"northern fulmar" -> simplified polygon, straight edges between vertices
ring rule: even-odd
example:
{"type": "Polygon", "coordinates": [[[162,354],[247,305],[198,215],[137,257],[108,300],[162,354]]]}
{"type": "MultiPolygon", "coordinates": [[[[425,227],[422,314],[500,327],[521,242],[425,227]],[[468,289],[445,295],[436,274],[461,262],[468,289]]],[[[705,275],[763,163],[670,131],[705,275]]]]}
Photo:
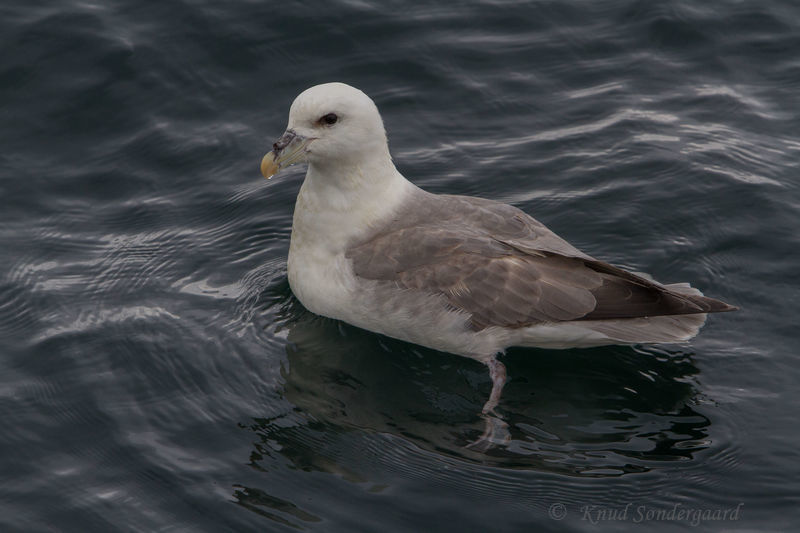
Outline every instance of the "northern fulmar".
{"type": "Polygon", "coordinates": [[[411,343],[476,359],[488,366],[493,386],[481,414],[493,418],[507,374],[497,355],[512,346],[551,348],[587,347],[614,344],[665,343],[682,342],[696,336],[708,313],[736,310],[734,306],[705,296],[687,283],[661,284],[645,275],[627,271],[581,252],[520,209],[495,201],[473,197],[429,193],[412,184],[395,168],[389,150],[383,122],[375,103],[363,92],[343,83],[327,83],[306,89],[291,104],[287,129],[263,158],[260,169],[265,178],[294,163],[308,162],[307,173],[296,200],[288,259],[288,279],[294,295],[312,312],[411,343]]]}

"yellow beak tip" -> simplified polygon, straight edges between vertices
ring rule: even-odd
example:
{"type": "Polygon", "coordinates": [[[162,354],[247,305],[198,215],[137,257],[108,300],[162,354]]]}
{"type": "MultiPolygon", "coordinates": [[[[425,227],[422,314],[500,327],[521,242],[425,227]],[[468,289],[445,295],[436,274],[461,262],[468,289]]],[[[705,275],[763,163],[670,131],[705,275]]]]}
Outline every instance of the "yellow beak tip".
{"type": "Polygon", "coordinates": [[[260,168],[262,174],[265,178],[270,179],[279,169],[278,165],[276,164],[273,152],[268,152],[263,158],[261,163],[260,168]]]}

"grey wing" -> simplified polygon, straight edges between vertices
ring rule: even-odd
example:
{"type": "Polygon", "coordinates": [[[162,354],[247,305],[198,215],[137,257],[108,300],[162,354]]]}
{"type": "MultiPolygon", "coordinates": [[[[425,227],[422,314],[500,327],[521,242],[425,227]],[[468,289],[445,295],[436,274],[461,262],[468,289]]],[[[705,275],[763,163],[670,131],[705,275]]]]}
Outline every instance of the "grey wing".
{"type": "Polygon", "coordinates": [[[451,307],[469,314],[470,327],[475,330],[495,326],[516,328],[538,323],[699,313],[734,309],[726,304],[709,298],[680,294],[655,282],[594,259],[577,250],[536,221],[513,207],[473,198],[448,197],[460,204],[441,210],[438,220],[416,221],[404,227],[396,226],[348,249],[347,256],[352,262],[355,274],[363,278],[391,282],[399,288],[441,295],[451,307]],[[459,209],[461,217],[448,219],[447,214],[453,209],[459,209]]]}

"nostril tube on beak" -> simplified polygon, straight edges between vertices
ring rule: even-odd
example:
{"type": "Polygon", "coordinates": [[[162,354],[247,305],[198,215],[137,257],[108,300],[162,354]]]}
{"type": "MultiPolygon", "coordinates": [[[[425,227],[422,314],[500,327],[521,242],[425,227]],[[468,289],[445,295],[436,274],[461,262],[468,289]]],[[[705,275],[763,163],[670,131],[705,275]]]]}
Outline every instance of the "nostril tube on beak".
{"type": "Polygon", "coordinates": [[[273,145],[273,149],[275,153],[277,153],[284,149],[296,136],[295,132],[291,130],[287,130],[273,145]]]}
{"type": "Polygon", "coordinates": [[[289,129],[273,144],[273,150],[269,152],[262,158],[261,171],[264,176],[268,178],[278,172],[281,168],[285,168],[301,161],[306,161],[307,149],[309,143],[316,139],[312,137],[310,138],[289,129]]]}

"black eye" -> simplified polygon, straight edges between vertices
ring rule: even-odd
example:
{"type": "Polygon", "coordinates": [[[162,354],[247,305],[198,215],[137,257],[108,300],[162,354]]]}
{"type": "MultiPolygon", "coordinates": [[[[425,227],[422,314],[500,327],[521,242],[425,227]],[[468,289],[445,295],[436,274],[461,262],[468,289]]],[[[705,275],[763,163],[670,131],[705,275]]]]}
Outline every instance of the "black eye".
{"type": "Polygon", "coordinates": [[[320,122],[328,125],[332,125],[336,123],[338,120],[338,116],[334,113],[329,113],[320,118],[320,122]]]}

